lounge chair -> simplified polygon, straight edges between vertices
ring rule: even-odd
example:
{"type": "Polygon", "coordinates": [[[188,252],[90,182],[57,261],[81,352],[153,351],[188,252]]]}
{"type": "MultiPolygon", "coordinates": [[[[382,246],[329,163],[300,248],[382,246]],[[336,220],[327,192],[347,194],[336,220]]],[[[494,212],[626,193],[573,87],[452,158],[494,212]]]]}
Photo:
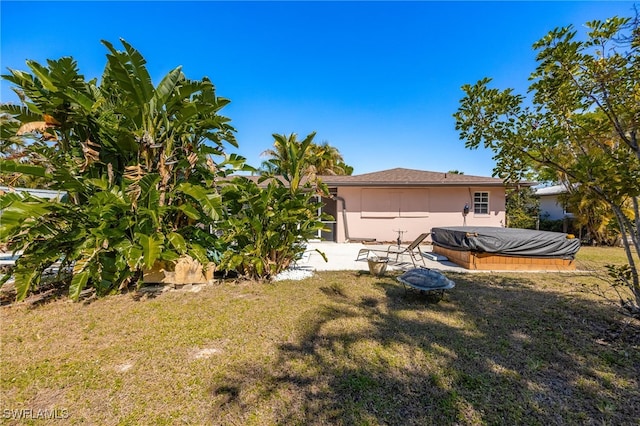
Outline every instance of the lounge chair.
{"type": "Polygon", "coordinates": [[[417,259],[421,260],[424,267],[426,267],[426,263],[422,254],[420,250],[419,246],[431,233],[423,233],[418,236],[410,245],[406,246],[402,246],[392,245],[388,247],[387,252],[387,256],[391,261],[391,255],[395,255],[395,262],[397,263],[400,255],[409,255],[411,258],[414,267],[416,267],[416,261],[417,259]]]}
{"type": "Polygon", "coordinates": [[[378,249],[364,248],[359,250],[356,261],[368,261],[371,257],[380,259],[391,260],[390,255],[395,255],[394,262],[398,262],[399,256],[406,254],[410,255],[415,268],[416,255],[421,261],[426,268],[426,264],[422,253],[419,248],[419,244],[423,242],[431,233],[423,233],[408,246],[391,245],[386,250],[384,249],[376,250],[378,249]]]}

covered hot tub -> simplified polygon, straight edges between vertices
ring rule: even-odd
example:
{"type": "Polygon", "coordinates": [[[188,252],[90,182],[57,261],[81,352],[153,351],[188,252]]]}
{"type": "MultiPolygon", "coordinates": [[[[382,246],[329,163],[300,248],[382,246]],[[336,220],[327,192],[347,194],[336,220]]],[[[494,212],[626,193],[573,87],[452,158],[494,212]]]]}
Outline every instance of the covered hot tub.
{"type": "Polygon", "coordinates": [[[433,242],[433,252],[447,257],[453,262],[468,269],[491,270],[570,270],[575,269],[575,256],[580,247],[580,241],[569,234],[553,232],[511,228],[462,226],[464,227],[439,227],[431,229],[431,238],[433,242]]]}

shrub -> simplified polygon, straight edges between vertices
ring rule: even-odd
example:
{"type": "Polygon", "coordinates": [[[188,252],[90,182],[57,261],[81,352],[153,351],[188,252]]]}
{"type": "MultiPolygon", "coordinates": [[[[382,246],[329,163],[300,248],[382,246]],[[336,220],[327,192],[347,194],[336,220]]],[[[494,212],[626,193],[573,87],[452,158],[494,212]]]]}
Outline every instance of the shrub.
{"type": "Polygon", "coordinates": [[[226,219],[217,226],[223,233],[221,238],[228,248],[223,254],[220,267],[228,271],[233,270],[248,278],[255,279],[270,279],[285,269],[305,251],[305,241],[316,237],[318,232],[323,226],[317,214],[317,210],[321,205],[316,199],[316,193],[311,184],[307,184],[302,188],[294,190],[286,186],[279,179],[270,178],[263,188],[254,181],[245,177],[237,177],[223,187],[222,193],[227,211],[226,219]]]}
{"type": "Polygon", "coordinates": [[[74,269],[69,295],[75,300],[86,286],[94,287],[98,294],[106,294],[139,282],[145,268],[151,268],[156,261],[174,262],[179,256],[187,254],[205,264],[224,248],[216,238],[204,230],[221,218],[223,204],[216,182],[226,174],[225,170],[242,164],[242,159],[231,156],[216,166],[210,155],[222,156],[224,142],[235,145],[234,130],[219,112],[229,101],[216,96],[214,86],[208,79],[188,80],[179,67],[168,73],[155,88],[152,83],[143,56],[123,40],[125,51],[117,51],[109,42],[103,42],[109,52],[101,83],[84,80],[72,58],[49,60],[46,67],[31,61],[27,62],[31,72],[11,70],[4,78],[15,84],[24,105],[1,105],[0,110],[6,120],[2,135],[2,152],[12,152],[12,158],[3,158],[0,167],[2,173],[20,173],[43,178],[50,188],[66,192],[65,202],[51,202],[13,193],[1,197],[0,204],[3,214],[0,230],[0,241],[14,251],[23,251],[14,270],[18,300],[41,282],[43,271],[56,262],[74,269]]]}

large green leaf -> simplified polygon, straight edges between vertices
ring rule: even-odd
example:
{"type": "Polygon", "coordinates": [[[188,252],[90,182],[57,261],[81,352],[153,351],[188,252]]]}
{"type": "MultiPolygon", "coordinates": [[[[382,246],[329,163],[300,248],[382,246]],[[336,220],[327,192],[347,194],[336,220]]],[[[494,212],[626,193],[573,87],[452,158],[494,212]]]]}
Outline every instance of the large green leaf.
{"type": "Polygon", "coordinates": [[[7,193],[0,195],[0,211],[4,210],[5,209],[15,202],[20,202],[23,200],[23,196],[21,194],[14,192],[7,192],[7,193]]]}
{"type": "Polygon", "coordinates": [[[106,294],[111,290],[118,288],[116,287],[121,281],[121,277],[127,274],[126,267],[124,270],[119,267],[120,266],[118,262],[121,257],[117,252],[112,251],[110,252],[103,252],[99,255],[100,273],[100,282],[95,284],[99,295],[106,294]]]}
{"type": "Polygon", "coordinates": [[[87,112],[92,111],[94,106],[97,101],[93,99],[79,91],[73,88],[68,88],[65,92],[66,97],[73,101],[79,105],[87,112]]]}
{"type": "Polygon", "coordinates": [[[81,292],[83,291],[87,284],[91,275],[91,269],[96,259],[100,252],[100,248],[90,247],[95,241],[91,239],[89,240],[83,241],[82,245],[87,248],[83,249],[73,268],[73,276],[69,291],[70,297],[74,300],[78,300],[81,292]]]}
{"type": "Polygon", "coordinates": [[[126,258],[127,264],[131,270],[135,270],[141,267],[144,261],[144,257],[143,250],[137,245],[131,245],[123,250],[126,258]]]}
{"type": "Polygon", "coordinates": [[[215,220],[219,219],[222,208],[221,198],[219,194],[207,192],[207,189],[201,186],[188,183],[182,183],[176,187],[176,191],[185,193],[194,199],[199,204],[202,209],[211,219],[215,220]]]}
{"type": "Polygon", "coordinates": [[[197,209],[195,208],[190,204],[182,204],[178,206],[177,205],[177,209],[181,211],[188,217],[191,219],[195,220],[199,220],[201,216],[197,209]]]}
{"type": "Polygon", "coordinates": [[[34,113],[24,106],[12,104],[0,104],[0,112],[9,114],[10,115],[21,122],[21,123],[38,121],[42,120],[42,113],[34,113]]]}
{"type": "Polygon", "coordinates": [[[156,173],[151,173],[153,174],[148,174],[142,177],[138,183],[141,190],[139,200],[144,203],[145,206],[151,209],[158,206],[160,195],[156,187],[160,179],[160,175],[156,173]]]}
{"type": "Polygon", "coordinates": [[[47,68],[36,62],[31,60],[25,61],[29,67],[42,85],[45,89],[51,92],[54,92],[58,89],[51,79],[49,71],[47,68]]]}
{"type": "Polygon", "coordinates": [[[40,275],[38,271],[34,268],[30,268],[26,270],[22,269],[17,270],[14,275],[16,292],[16,300],[20,301],[24,299],[27,295],[29,291],[37,280],[40,275]]]}
{"type": "Polygon", "coordinates": [[[179,253],[183,254],[186,252],[187,246],[186,242],[183,237],[179,234],[175,232],[172,232],[167,235],[167,239],[168,239],[172,247],[174,247],[179,253]]]}
{"type": "Polygon", "coordinates": [[[92,179],[90,178],[85,180],[86,183],[96,187],[97,188],[103,191],[107,191],[109,184],[109,183],[106,176],[102,176],[99,180],[98,178],[92,179]]]}
{"type": "Polygon", "coordinates": [[[23,163],[11,160],[0,160],[0,173],[21,173],[32,176],[41,177],[51,178],[51,175],[48,175],[46,167],[31,164],[23,163]]]}
{"type": "Polygon", "coordinates": [[[168,249],[164,249],[161,253],[160,257],[159,259],[163,261],[167,261],[171,263],[175,262],[180,258],[180,254],[173,250],[168,249]]]}
{"type": "Polygon", "coordinates": [[[155,94],[151,102],[151,109],[158,111],[165,105],[172,94],[179,80],[184,77],[182,73],[182,67],[180,66],[169,72],[163,79],[155,90],[155,94]]]}
{"type": "Polygon", "coordinates": [[[141,246],[143,254],[143,264],[147,269],[151,269],[158,258],[159,260],[163,247],[163,236],[160,234],[148,235],[140,233],[136,233],[136,238],[141,246]]]}
{"type": "Polygon", "coordinates": [[[163,210],[157,208],[155,209],[148,209],[143,207],[139,207],[137,211],[138,212],[137,219],[137,228],[144,233],[148,233],[160,228],[161,226],[160,220],[162,219],[163,210]]]}
{"type": "Polygon", "coordinates": [[[139,51],[134,48],[122,38],[120,40],[125,49],[128,59],[132,66],[131,71],[135,76],[138,83],[139,90],[142,95],[145,102],[149,101],[152,97],[154,92],[152,81],[150,76],[146,67],[146,61],[139,51]]]}
{"type": "MultiPolygon", "coordinates": [[[[106,70],[103,79],[108,78],[125,96],[134,101],[134,104],[140,111],[150,98],[145,97],[145,91],[144,84],[140,84],[140,80],[136,78],[135,72],[131,69],[130,62],[131,58],[125,53],[116,50],[110,42],[103,40],[101,41],[112,54],[107,55],[108,61],[108,66],[106,70]]],[[[131,111],[128,118],[136,121],[140,120],[140,113],[131,111]]],[[[143,124],[139,121],[138,126],[143,124]]]]}
{"type": "Polygon", "coordinates": [[[188,254],[199,262],[203,265],[207,264],[209,260],[207,255],[207,251],[201,246],[199,244],[191,243],[188,252],[188,254]]]}
{"type": "Polygon", "coordinates": [[[50,212],[51,204],[45,201],[29,199],[13,200],[10,205],[5,207],[2,213],[2,220],[4,223],[19,224],[19,222],[28,219],[37,219],[50,212]]]}
{"type": "Polygon", "coordinates": [[[69,290],[69,294],[72,299],[76,301],[79,299],[81,293],[85,288],[89,280],[91,273],[87,270],[83,270],[82,272],[74,273],[70,286],[69,290]]]}

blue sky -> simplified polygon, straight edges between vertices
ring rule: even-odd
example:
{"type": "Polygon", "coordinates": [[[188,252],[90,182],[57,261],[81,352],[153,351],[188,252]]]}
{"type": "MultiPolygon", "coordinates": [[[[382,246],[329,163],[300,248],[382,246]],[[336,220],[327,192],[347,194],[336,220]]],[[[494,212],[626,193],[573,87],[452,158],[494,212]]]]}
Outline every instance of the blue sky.
{"type": "MultiPolygon", "coordinates": [[[[460,87],[487,76],[494,78],[494,86],[526,92],[528,76],[535,67],[535,54],[530,46],[553,28],[572,24],[579,30],[586,21],[633,14],[634,2],[265,2],[151,2],[37,2],[1,0],[0,5],[1,24],[0,47],[2,72],[9,68],[26,70],[25,60],[30,59],[45,63],[46,59],[73,55],[86,78],[99,77],[106,61],[102,38],[119,46],[118,38],[124,38],[143,54],[156,84],[169,71],[180,64],[188,78],[199,79],[206,75],[216,84],[217,94],[232,101],[222,112],[236,128],[239,148],[228,149],[246,157],[250,165],[258,166],[263,159],[259,154],[273,145],[272,133],[297,133],[300,139],[315,130],[317,143],[326,141],[338,148],[357,174],[399,167],[436,171],[459,170],[469,175],[491,176],[494,165],[491,151],[466,149],[455,130],[453,115],[463,94],[460,87]]],[[[17,100],[6,81],[0,84],[2,103],[17,100]]]]}

